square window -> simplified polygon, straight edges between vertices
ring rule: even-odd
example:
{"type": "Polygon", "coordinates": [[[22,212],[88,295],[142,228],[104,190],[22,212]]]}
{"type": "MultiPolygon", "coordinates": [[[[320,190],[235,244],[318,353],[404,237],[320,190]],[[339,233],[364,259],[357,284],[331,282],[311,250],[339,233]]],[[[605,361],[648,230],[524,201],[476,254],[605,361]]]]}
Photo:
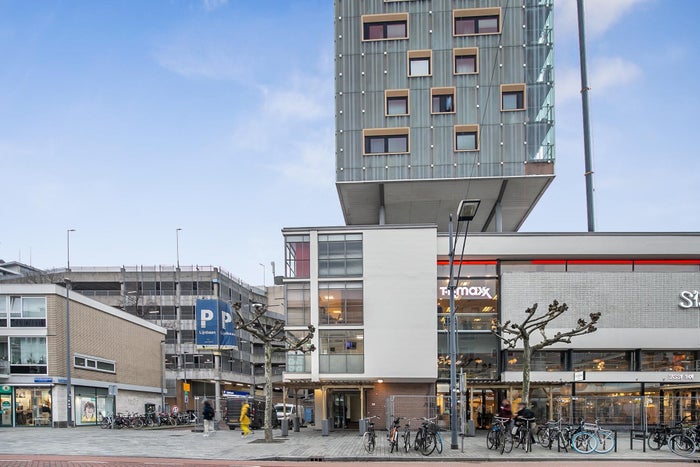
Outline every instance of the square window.
{"type": "Polygon", "coordinates": [[[475,124],[471,125],[458,125],[454,127],[455,134],[454,145],[454,151],[479,151],[479,126],[475,124]]]}
{"type": "Polygon", "coordinates": [[[387,115],[408,115],[408,96],[401,96],[399,97],[387,97],[387,115]]]}
{"type": "Polygon", "coordinates": [[[476,73],[476,56],[455,56],[455,74],[463,74],[476,73]]]}
{"type": "Polygon", "coordinates": [[[379,40],[384,38],[384,24],[368,24],[365,29],[365,39],[374,40],[379,40]]]}
{"type": "Polygon", "coordinates": [[[386,152],[385,149],[385,137],[367,137],[368,142],[367,153],[382,153],[386,152]]]}
{"type": "Polygon", "coordinates": [[[454,97],[450,94],[446,95],[437,95],[433,96],[432,101],[432,113],[454,113],[454,97]]]}
{"type": "Polygon", "coordinates": [[[456,134],[456,149],[460,151],[473,150],[477,150],[477,139],[476,132],[460,132],[456,134]]]}
{"type": "Polygon", "coordinates": [[[421,57],[419,58],[414,58],[410,59],[409,72],[409,76],[430,76],[430,59],[427,57],[421,57]]]}
{"type": "Polygon", "coordinates": [[[476,18],[456,18],[455,21],[455,35],[467,35],[476,34],[476,18]]]}
{"type": "Polygon", "coordinates": [[[406,30],[406,22],[398,22],[396,23],[388,23],[386,26],[386,39],[399,39],[407,37],[406,30]]]}
{"type": "Polygon", "coordinates": [[[524,110],[524,96],[522,91],[509,91],[502,93],[502,110],[524,110]]]}

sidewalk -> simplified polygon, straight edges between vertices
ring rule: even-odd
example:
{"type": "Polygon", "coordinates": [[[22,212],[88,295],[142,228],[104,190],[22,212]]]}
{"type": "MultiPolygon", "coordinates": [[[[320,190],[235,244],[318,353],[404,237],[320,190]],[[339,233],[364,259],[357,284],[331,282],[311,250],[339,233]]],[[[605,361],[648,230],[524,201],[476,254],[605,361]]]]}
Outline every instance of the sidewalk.
{"type": "Polygon", "coordinates": [[[667,447],[659,451],[642,451],[642,441],[634,441],[634,449],[630,450],[630,436],[624,433],[618,440],[617,453],[581,455],[570,449],[568,453],[533,445],[531,454],[515,448],[512,453],[502,455],[486,448],[485,433],[480,431],[475,438],[464,438],[464,449],[451,450],[449,433],[443,433],[444,451],[426,457],[415,451],[390,453],[385,432],[379,431],[375,453],[365,453],[358,431],[335,431],[326,436],[310,428],[302,428],[300,432],[290,431],[288,437],[282,438],[279,430],[274,430],[274,443],[263,443],[264,435],[261,430],[246,438],[241,437],[240,431],[219,430],[207,438],[187,428],[160,430],[105,430],[98,427],[81,427],[68,429],[46,428],[0,428],[0,454],[33,454],[134,457],[160,457],[194,459],[304,461],[365,461],[416,460],[489,461],[522,460],[532,461],[595,460],[640,462],[659,461],[686,462],[700,459],[697,453],[692,460],[674,455],[667,447]]]}

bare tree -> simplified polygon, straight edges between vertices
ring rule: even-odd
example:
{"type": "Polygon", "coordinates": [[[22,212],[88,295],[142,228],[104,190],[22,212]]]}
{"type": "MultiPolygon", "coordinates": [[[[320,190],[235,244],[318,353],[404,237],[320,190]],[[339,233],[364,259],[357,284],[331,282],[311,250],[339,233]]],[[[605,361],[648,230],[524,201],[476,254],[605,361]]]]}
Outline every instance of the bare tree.
{"type": "Polygon", "coordinates": [[[310,342],[314,335],[315,329],[314,325],[309,325],[306,333],[301,339],[284,331],[285,322],[266,315],[268,306],[261,304],[253,304],[250,318],[245,318],[241,312],[241,303],[234,303],[233,309],[237,316],[236,329],[247,331],[264,345],[265,355],[264,365],[265,373],[265,416],[264,429],[266,442],[273,442],[272,425],[273,406],[272,401],[272,357],[274,352],[289,352],[294,351],[313,352],[316,348],[310,342]]]}
{"type": "Polygon", "coordinates": [[[537,309],[537,303],[525,310],[527,318],[521,323],[513,323],[509,320],[502,324],[495,319],[492,324],[492,331],[508,348],[513,349],[521,341],[523,348],[523,365],[522,402],[529,406],[531,360],[533,353],[556,343],[571,343],[571,338],[577,336],[597,331],[596,324],[601,316],[600,312],[590,314],[590,322],[579,317],[576,327],[566,332],[557,332],[553,337],[548,337],[545,331],[547,325],[568,310],[568,306],[564,303],[560,305],[555,299],[549,306],[547,312],[539,316],[535,316],[537,309]],[[539,332],[541,340],[535,344],[531,344],[532,332],[539,332]]]}

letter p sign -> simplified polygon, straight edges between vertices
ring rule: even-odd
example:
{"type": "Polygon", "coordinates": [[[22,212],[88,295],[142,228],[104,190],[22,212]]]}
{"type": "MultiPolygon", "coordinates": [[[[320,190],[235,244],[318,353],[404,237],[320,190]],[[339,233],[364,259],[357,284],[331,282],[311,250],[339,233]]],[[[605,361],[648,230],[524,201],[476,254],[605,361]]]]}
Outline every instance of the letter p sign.
{"type": "Polygon", "coordinates": [[[206,309],[202,309],[201,311],[200,322],[200,328],[207,328],[207,323],[213,319],[214,319],[214,312],[211,310],[206,309]]]}

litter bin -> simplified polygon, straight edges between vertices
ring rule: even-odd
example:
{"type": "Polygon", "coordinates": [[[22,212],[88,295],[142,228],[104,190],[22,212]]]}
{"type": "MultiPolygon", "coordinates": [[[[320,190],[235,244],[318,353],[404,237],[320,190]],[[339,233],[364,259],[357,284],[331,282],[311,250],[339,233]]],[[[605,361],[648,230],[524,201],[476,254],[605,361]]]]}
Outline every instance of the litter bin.
{"type": "Polygon", "coordinates": [[[292,418],[293,424],[293,431],[295,432],[299,432],[300,430],[300,418],[297,416],[296,416],[292,418]]]}

